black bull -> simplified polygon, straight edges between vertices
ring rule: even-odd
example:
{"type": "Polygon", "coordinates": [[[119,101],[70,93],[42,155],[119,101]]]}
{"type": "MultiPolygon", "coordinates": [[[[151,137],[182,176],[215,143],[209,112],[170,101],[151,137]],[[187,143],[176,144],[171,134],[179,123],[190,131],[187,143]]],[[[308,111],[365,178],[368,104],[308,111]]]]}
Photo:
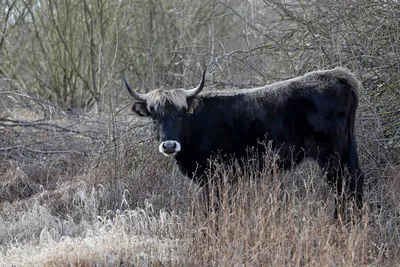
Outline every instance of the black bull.
{"type": "Polygon", "coordinates": [[[326,173],[328,182],[336,185],[336,190],[339,196],[345,195],[344,200],[350,197],[355,202],[355,206],[360,212],[362,204],[364,176],[359,166],[354,128],[360,82],[346,69],[338,67],[334,69],[315,71],[302,76],[262,87],[244,90],[209,92],[200,93],[204,86],[205,72],[199,85],[195,89],[154,90],[146,94],[139,94],[132,89],[124,78],[127,89],[135,100],[132,110],[139,115],[151,117],[154,123],[156,133],[160,142],[159,151],[165,155],[175,157],[180,170],[186,175],[208,189],[208,180],[205,174],[208,159],[216,153],[245,158],[248,154],[248,148],[257,147],[260,140],[272,141],[272,146],[279,155],[280,163],[284,169],[291,168],[293,163],[297,164],[305,157],[313,158],[326,173]],[[343,181],[346,191],[342,195],[343,181]]]}

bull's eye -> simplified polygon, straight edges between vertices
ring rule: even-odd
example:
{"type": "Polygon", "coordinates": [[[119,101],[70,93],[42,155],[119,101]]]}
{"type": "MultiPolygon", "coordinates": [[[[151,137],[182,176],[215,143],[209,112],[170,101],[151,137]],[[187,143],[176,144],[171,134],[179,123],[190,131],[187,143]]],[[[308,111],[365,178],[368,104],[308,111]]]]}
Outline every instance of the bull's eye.
{"type": "Polygon", "coordinates": [[[143,110],[139,110],[139,113],[143,116],[147,116],[148,114],[143,110]]]}
{"type": "Polygon", "coordinates": [[[190,114],[194,114],[192,113],[196,110],[195,109],[193,106],[189,108],[186,113],[190,115],[190,114]]]}

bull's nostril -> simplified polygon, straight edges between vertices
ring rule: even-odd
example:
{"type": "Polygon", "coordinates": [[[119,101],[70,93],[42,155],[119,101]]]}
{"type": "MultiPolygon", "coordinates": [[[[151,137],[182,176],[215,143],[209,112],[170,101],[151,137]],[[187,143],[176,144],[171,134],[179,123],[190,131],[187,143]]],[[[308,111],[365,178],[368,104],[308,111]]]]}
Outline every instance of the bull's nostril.
{"type": "Polygon", "coordinates": [[[171,151],[175,150],[176,146],[176,142],[172,141],[164,141],[166,142],[162,143],[162,148],[167,151],[171,151]]]}
{"type": "Polygon", "coordinates": [[[175,141],[168,140],[161,143],[159,147],[159,151],[165,155],[173,155],[180,151],[181,149],[179,142],[175,141]]]}
{"type": "Polygon", "coordinates": [[[164,149],[175,149],[176,147],[176,142],[168,141],[167,141],[162,144],[162,145],[164,149]]]}

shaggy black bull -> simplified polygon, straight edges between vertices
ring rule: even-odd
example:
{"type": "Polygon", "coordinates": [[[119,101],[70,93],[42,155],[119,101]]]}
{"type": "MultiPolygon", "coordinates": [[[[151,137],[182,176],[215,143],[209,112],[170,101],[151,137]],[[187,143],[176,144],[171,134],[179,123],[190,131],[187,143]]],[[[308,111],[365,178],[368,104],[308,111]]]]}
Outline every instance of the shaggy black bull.
{"type": "Polygon", "coordinates": [[[182,172],[208,190],[207,169],[207,161],[213,154],[228,155],[244,159],[248,154],[248,148],[256,147],[261,160],[263,150],[259,146],[261,139],[271,141],[279,156],[279,164],[286,170],[306,157],[315,159],[326,174],[328,182],[336,185],[336,193],[344,198],[338,198],[335,214],[337,218],[338,207],[344,206],[344,202],[350,198],[354,201],[356,209],[361,210],[362,204],[364,175],[359,167],[356,140],[354,130],[355,119],[358,102],[358,91],[361,85],[354,75],[346,69],[340,67],[330,70],[323,70],[311,72],[303,76],[253,89],[201,93],[205,82],[205,70],[200,83],[195,89],[153,90],[146,94],[141,94],[133,90],[124,77],[125,85],[135,100],[132,110],[139,115],[152,118],[159,141],[159,151],[167,156],[173,156],[182,172]]]}

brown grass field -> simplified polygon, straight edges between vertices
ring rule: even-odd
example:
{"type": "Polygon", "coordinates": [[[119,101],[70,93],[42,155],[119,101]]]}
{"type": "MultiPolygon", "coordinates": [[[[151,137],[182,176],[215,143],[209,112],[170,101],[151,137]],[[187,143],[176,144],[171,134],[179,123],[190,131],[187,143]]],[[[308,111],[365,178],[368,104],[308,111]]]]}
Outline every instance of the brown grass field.
{"type": "Polygon", "coordinates": [[[26,99],[24,106],[5,101],[1,110],[0,147],[0,266],[7,266],[400,266],[400,167],[398,159],[399,146],[384,147],[370,138],[376,130],[377,121],[370,117],[367,103],[361,106],[357,122],[361,166],[366,175],[364,215],[359,223],[348,224],[333,220],[334,194],[317,166],[310,160],[291,171],[285,173],[275,169],[273,153],[266,160],[270,167],[261,173],[253,170],[251,163],[239,173],[234,174],[229,166],[215,166],[214,176],[223,177],[224,181],[221,192],[221,210],[204,217],[204,204],[200,197],[201,189],[180,174],[173,162],[158,153],[156,145],[151,139],[149,122],[130,115],[127,108],[101,115],[66,113],[52,106],[26,99]],[[230,179],[236,175],[239,182],[228,191],[230,179]]]}

